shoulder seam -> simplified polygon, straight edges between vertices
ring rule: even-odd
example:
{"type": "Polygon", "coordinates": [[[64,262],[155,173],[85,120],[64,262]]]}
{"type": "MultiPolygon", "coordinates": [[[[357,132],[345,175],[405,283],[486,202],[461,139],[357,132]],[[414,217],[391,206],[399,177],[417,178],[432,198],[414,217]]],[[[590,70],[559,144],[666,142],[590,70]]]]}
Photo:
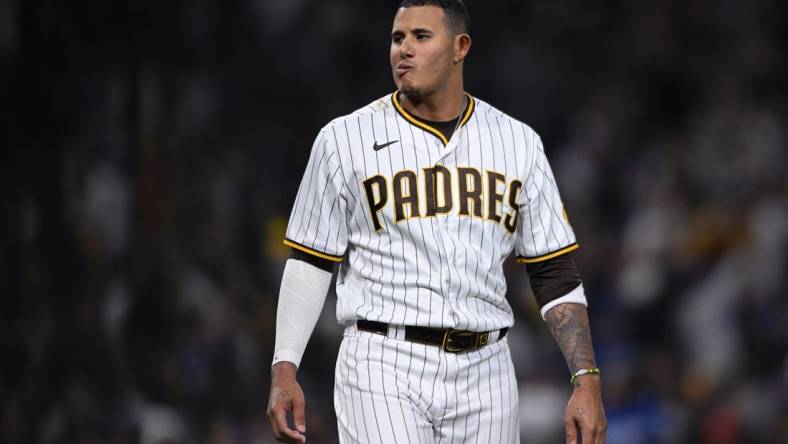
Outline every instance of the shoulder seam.
{"type": "Polygon", "coordinates": [[[339,116],[334,118],[325,125],[324,125],[323,129],[327,128],[332,127],[338,123],[352,118],[357,116],[366,115],[370,113],[375,113],[379,112],[387,107],[392,106],[385,99],[389,96],[384,96],[384,97],[377,99],[362,107],[354,110],[347,114],[339,116]],[[377,104],[380,103],[385,107],[380,110],[372,108],[377,104]]]}

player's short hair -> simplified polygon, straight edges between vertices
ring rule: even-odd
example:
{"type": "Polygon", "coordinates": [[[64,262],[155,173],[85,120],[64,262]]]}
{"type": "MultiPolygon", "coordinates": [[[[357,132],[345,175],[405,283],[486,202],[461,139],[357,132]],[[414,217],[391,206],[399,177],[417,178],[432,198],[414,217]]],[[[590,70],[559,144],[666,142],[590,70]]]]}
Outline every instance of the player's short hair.
{"type": "Polygon", "coordinates": [[[422,6],[434,6],[440,8],[444,11],[445,18],[449,27],[455,34],[468,33],[470,29],[470,17],[467,9],[462,0],[403,0],[400,4],[400,8],[404,8],[422,6]]]}

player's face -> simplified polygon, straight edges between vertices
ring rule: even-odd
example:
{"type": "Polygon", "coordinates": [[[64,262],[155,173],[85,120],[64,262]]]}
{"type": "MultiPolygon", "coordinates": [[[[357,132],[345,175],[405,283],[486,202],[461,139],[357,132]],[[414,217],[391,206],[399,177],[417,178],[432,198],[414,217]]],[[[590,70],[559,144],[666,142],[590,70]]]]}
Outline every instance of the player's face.
{"type": "Polygon", "coordinates": [[[397,88],[409,97],[422,97],[442,88],[447,82],[454,66],[454,34],[447,26],[442,9],[434,6],[419,6],[399,9],[394,19],[391,42],[390,59],[394,80],[397,88]]]}

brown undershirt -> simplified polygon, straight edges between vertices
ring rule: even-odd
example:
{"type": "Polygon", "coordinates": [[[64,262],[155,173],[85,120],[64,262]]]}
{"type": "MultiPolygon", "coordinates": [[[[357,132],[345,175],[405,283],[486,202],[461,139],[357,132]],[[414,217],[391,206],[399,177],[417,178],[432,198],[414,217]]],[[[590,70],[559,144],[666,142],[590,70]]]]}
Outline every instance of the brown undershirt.
{"type": "Polygon", "coordinates": [[[427,120],[419,117],[415,115],[411,114],[415,119],[440,131],[447,140],[449,140],[453,134],[454,131],[457,126],[458,120],[462,114],[448,121],[442,121],[442,122],[427,120]]]}

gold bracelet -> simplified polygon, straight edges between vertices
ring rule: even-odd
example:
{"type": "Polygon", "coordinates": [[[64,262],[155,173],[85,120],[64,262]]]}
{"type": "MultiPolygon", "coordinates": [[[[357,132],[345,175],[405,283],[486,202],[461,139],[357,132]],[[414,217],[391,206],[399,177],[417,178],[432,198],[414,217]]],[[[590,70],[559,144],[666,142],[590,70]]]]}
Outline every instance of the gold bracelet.
{"type": "Polygon", "coordinates": [[[577,371],[573,374],[572,375],[570,379],[570,383],[573,385],[576,378],[583,375],[590,374],[600,374],[601,372],[599,368],[592,368],[588,369],[581,369],[577,371]]]}

